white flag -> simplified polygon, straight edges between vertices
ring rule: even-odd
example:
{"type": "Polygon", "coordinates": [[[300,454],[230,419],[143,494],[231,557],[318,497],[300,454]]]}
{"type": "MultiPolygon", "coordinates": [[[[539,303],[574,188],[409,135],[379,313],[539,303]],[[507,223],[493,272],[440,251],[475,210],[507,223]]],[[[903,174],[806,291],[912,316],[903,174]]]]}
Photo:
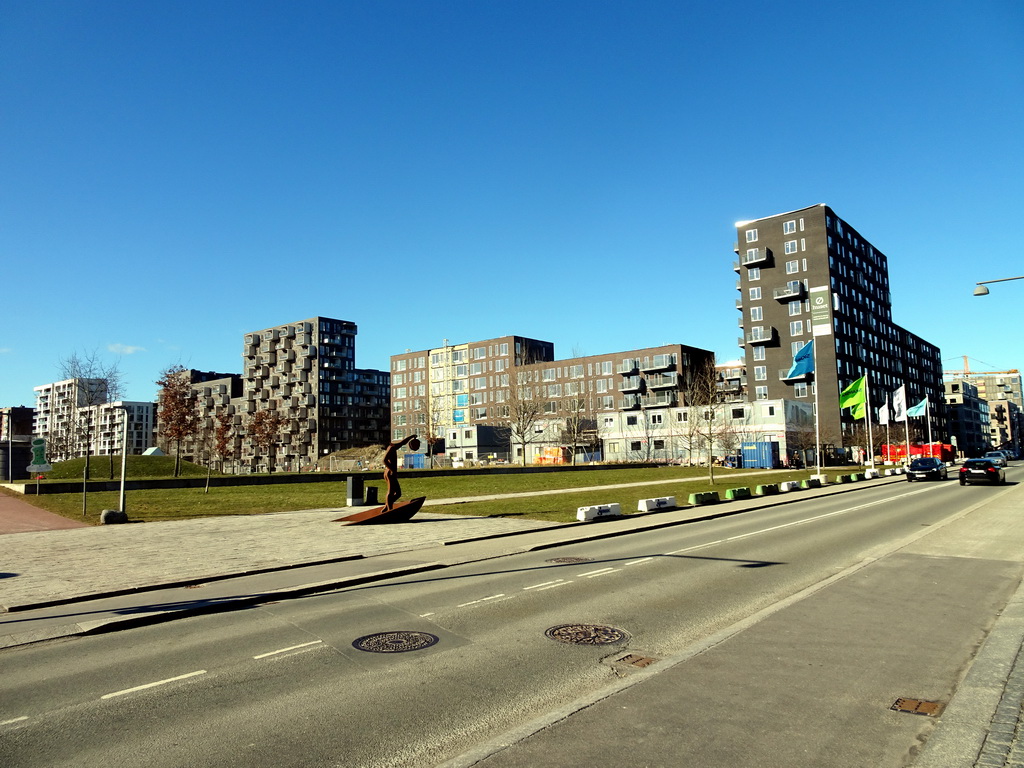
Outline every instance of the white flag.
{"type": "Polygon", "coordinates": [[[898,422],[907,422],[905,385],[901,387],[893,393],[893,399],[892,420],[898,422]]]}
{"type": "Polygon", "coordinates": [[[890,420],[890,413],[888,400],[879,408],[878,415],[878,421],[879,425],[884,426],[888,425],[890,420]]]}

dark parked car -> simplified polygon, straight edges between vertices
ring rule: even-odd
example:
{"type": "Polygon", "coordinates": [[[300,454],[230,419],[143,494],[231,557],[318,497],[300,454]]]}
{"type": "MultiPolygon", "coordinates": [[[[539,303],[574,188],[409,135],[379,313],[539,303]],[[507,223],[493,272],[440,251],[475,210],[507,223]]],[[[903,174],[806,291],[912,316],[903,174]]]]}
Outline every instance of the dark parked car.
{"type": "Polygon", "coordinates": [[[959,481],[961,485],[979,482],[996,483],[1005,483],[1005,474],[1003,469],[992,461],[987,459],[969,459],[964,462],[959,471],[959,481]]]}
{"type": "Polygon", "coordinates": [[[1008,458],[1006,453],[1000,450],[986,452],[982,458],[989,460],[998,466],[1006,467],[1008,464],[1008,458]]]}
{"type": "Polygon", "coordinates": [[[947,480],[947,469],[944,463],[940,459],[931,457],[919,458],[912,461],[907,470],[907,481],[910,482],[917,480],[926,480],[930,479],[943,480],[947,480]]]}

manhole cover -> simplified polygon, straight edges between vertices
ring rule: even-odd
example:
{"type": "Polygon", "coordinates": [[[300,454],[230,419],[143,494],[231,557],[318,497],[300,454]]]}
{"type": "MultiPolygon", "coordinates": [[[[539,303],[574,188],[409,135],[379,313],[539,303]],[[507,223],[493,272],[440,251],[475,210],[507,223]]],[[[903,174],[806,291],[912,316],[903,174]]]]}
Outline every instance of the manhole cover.
{"type": "Polygon", "coordinates": [[[561,557],[548,560],[545,562],[557,564],[567,564],[580,563],[593,562],[593,558],[581,557],[561,557]]]}
{"type": "Polygon", "coordinates": [[[420,650],[434,645],[439,641],[438,637],[430,633],[414,631],[395,631],[371,634],[358,638],[352,643],[353,647],[359,650],[376,653],[399,653],[420,650]]]}
{"type": "Polygon", "coordinates": [[[568,644],[595,645],[605,645],[619,643],[629,639],[629,635],[623,630],[610,626],[587,624],[566,624],[549,628],[544,634],[551,639],[568,644]]]}

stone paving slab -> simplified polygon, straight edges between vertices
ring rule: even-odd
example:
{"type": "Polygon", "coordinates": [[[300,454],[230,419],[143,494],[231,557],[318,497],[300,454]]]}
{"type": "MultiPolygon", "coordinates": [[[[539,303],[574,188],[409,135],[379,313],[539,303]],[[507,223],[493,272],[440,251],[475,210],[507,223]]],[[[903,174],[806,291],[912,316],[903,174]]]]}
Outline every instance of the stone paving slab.
{"type": "Polygon", "coordinates": [[[154,523],[143,523],[9,534],[0,539],[0,608],[42,603],[130,588],[139,588],[361,556],[367,557],[441,545],[457,540],[523,532],[556,526],[552,523],[514,518],[456,516],[422,512],[407,524],[350,526],[330,522],[355,510],[342,508],[246,516],[232,516],[154,523]]]}

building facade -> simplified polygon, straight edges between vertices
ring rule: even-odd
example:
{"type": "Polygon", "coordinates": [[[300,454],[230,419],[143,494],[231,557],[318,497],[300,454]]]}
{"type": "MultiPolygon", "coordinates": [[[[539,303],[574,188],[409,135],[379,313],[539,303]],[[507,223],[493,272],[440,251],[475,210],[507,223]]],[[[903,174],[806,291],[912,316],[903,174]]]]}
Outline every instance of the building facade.
{"type": "Polygon", "coordinates": [[[386,371],[355,368],[356,323],[319,316],[244,334],[241,393],[236,397],[230,395],[228,381],[204,382],[200,385],[206,398],[205,424],[211,426],[219,408],[226,408],[232,423],[231,444],[243,471],[284,470],[298,471],[315,463],[322,456],[345,449],[387,444],[389,437],[389,406],[390,374],[386,371]],[[261,447],[252,427],[259,412],[271,411],[281,423],[269,449],[261,447]]]}
{"type": "Polygon", "coordinates": [[[991,448],[1011,448],[1019,452],[1024,448],[1024,393],[1022,389],[1022,374],[1016,369],[1002,371],[980,372],[963,371],[946,371],[947,385],[950,381],[971,383],[976,389],[978,398],[987,401],[990,418],[988,429],[987,440],[991,448]]]}
{"type": "Polygon", "coordinates": [[[391,356],[392,388],[392,437],[399,440],[414,432],[428,439],[434,436],[449,458],[458,461],[479,460],[487,456],[500,460],[531,463],[565,463],[602,457],[603,426],[610,417],[627,412],[649,424],[666,424],[671,409],[685,402],[693,371],[713,362],[712,352],[679,344],[555,360],[553,343],[517,336],[498,338],[391,356]],[[528,402],[536,412],[525,425],[515,414],[528,402]],[[527,432],[517,431],[516,422],[527,432]]]}
{"type": "Polygon", "coordinates": [[[988,401],[979,397],[978,389],[971,381],[961,380],[946,380],[944,384],[944,394],[950,439],[957,447],[958,451],[967,457],[977,457],[991,449],[988,401]]]}
{"type": "Polygon", "coordinates": [[[131,401],[107,402],[106,382],[102,379],[70,379],[34,387],[36,399],[32,429],[34,436],[46,438],[48,459],[53,462],[87,455],[113,455],[122,453],[127,439],[127,454],[140,454],[155,443],[155,404],[151,402],[131,401]],[[128,430],[126,438],[125,431],[126,420],[128,430]]]}
{"type": "MultiPolygon", "coordinates": [[[[933,439],[943,440],[946,427],[939,348],[893,322],[887,257],[824,204],[736,224],[737,240],[733,247],[739,258],[733,265],[737,278],[739,322],[750,400],[790,400],[813,403],[817,386],[822,443],[840,446],[865,445],[861,420],[856,425],[847,411],[839,411],[840,390],[862,376],[867,376],[872,403],[871,418],[877,422],[877,409],[901,386],[905,387],[907,403],[912,406],[928,396],[933,439]],[[795,355],[810,339],[815,338],[815,373],[787,379],[795,355]],[[827,335],[814,335],[810,298],[812,293],[825,296],[832,315],[819,325],[828,330],[827,335]]],[[[923,419],[912,419],[911,438],[926,435],[928,426],[923,419]]]]}

